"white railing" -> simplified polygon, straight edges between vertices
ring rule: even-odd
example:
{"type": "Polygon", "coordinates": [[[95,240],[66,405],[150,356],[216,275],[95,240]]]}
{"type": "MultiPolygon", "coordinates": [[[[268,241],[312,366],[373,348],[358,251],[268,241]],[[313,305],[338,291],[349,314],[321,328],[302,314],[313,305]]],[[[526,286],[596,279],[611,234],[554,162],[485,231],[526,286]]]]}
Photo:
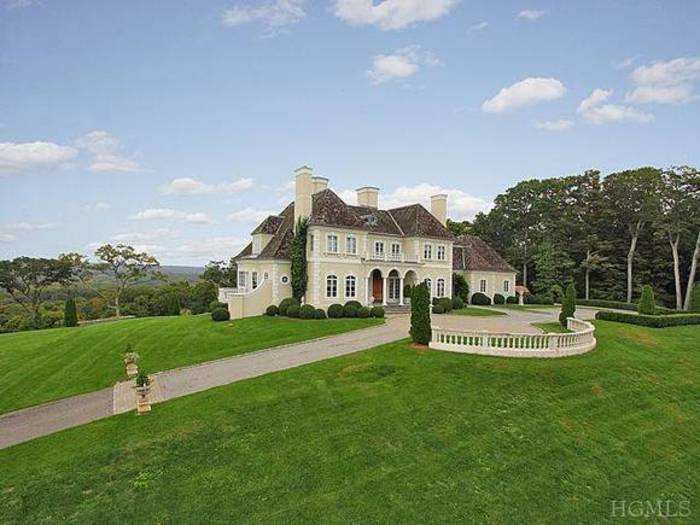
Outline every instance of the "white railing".
{"type": "Polygon", "coordinates": [[[229,298],[229,297],[236,296],[246,295],[251,293],[260,288],[265,281],[265,278],[259,282],[255,288],[250,285],[245,286],[224,288],[219,288],[218,295],[218,299],[220,302],[227,303],[229,298]]]}
{"type": "Polygon", "coordinates": [[[418,257],[401,254],[390,254],[372,253],[367,256],[366,260],[375,261],[395,262],[404,263],[418,263],[419,261],[418,257]]]}
{"type": "Polygon", "coordinates": [[[562,333],[534,334],[478,331],[465,331],[444,329],[437,327],[432,329],[432,339],[429,346],[435,349],[457,352],[499,356],[522,357],[557,357],[584,353],[594,348],[596,344],[594,334],[595,328],[591,323],[573,318],[567,318],[567,327],[573,333],[562,333]]]}

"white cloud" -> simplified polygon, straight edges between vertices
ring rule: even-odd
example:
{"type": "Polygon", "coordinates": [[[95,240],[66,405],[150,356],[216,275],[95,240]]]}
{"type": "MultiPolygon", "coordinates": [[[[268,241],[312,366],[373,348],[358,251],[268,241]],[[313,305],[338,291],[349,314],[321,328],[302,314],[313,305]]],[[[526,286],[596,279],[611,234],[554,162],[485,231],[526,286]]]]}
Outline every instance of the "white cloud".
{"type": "Polygon", "coordinates": [[[254,6],[242,5],[238,5],[226,10],[222,13],[221,20],[222,24],[227,27],[235,27],[246,24],[253,23],[260,23],[265,29],[266,36],[271,36],[281,31],[285,27],[299,23],[306,15],[304,8],[307,0],[275,0],[275,1],[254,6]]]}
{"type": "Polygon", "coordinates": [[[107,211],[111,209],[111,204],[104,202],[100,201],[93,204],[87,204],[83,206],[83,209],[88,212],[103,212],[107,211]]]}
{"type": "Polygon", "coordinates": [[[23,222],[18,222],[6,225],[6,229],[10,229],[24,231],[32,231],[41,230],[54,229],[60,226],[61,224],[57,222],[45,222],[41,223],[23,222]]]}
{"type": "Polygon", "coordinates": [[[166,228],[162,228],[144,231],[119,233],[113,236],[113,241],[132,245],[135,244],[152,243],[155,241],[161,242],[166,239],[171,239],[176,237],[178,233],[177,231],[166,228]]]}
{"type": "Polygon", "coordinates": [[[253,179],[247,178],[241,178],[230,183],[208,184],[196,179],[187,177],[175,179],[160,188],[160,193],[167,195],[210,195],[233,194],[251,189],[254,185],[253,179]]]}
{"type": "Polygon", "coordinates": [[[540,122],[536,122],[535,125],[536,128],[548,131],[564,131],[572,128],[574,124],[573,120],[565,119],[561,119],[557,120],[540,122]]]}
{"type": "Polygon", "coordinates": [[[380,193],[381,208],[389,209],[417,203],[421,203],[426,209],[430,210],[430,196],[443,193],[448,195],[448,216],[454,220],[469,219],[473,218],[478,212],[490,210],[491,204],[481,198],[475,197],[459,189],[444,187],[427,183],[421,183],[416,185],[399,187],[385,195],[380,193]]]}
{"type": "Polygon", "coordinates": [[[130,172],[147,171],[134,160],[120,155],[120,143],[118,139],[107,132],[98,130],[89,133],[76,140],[76,145],[93,155],[93,159],[89,169],[94,172],[130,172]]]}
{"type": "Polygon", "coordinates": [[[374,0],[336,0],[334,10],[335,15],[351,25],[372,25],[386,31],[402,29],[420,22],[435,20],[447,14],[457,4],[459,0],[385,0],[378,2],[374,0]]]}
{"type": "Polygon", "coordinates": [[[655,62],[650,65],[637,67],[632,73],[631,77],[634,82],[641,85],[675,85],[680,84],[700,78],[700,58],[687,58],[683,57],[664,62],[655,62]]]}
{"type": "Polygon", "coordinates": [[[547,78],[531,77],[518,82],[508,87],[501,89],[499,93],[492,98],[485,101],[481,107],[484,112],[498,113],[515,108],[532,105],[545,101],[553,100],[561,97],[565,94],[566,89],[562,82],[553,78],[547,78]]]}
{"type": "Polygon", "coordinates": [[[664,104],[679,104],[691,101],[694,97],[692,90],[692,86],[687,84],[682,84],[669,86],[663,85],[654,85],[640,86],[625,95],[625,102],[641,104],[653,103],[664,104]]]}
{"type": "Polygon", "coordinates": [[[2,233],[0,233],[0,242],[12,242],[16,240],[16,236],[12,234],[2,233]]]}
{"type": "Polygon", "coordinates": [[[389,55],[377,55],[373,57],[373,65],[371,70],[366,71],[366,74],[372,84],[376,85],[395,80],[405,79],[416,74],[420,70],[421,66],[435,66],[440,65],[440,61],[431,52],[423,51],[419,45],[413,45],[398,50],[394,53],[389,55]]]}
{"type": "Polygon", "coordinates": [[[531,21],[537,20],[543,16],[544,16],[546,12],[542,10],[525,9],[519,12],[517,16],[518,19],[523,19],[531,21]]]}
{"type": "Polygon", "coordinates": [[[201,225],[206,225],[213,224],[216,222],[206,214],[201,212],[190,213],[167,208],[150,208],[139,212],[129,217],[133,220],[176,220],[201,225]]]}
{"type": "Polygon", "coordinates": [[[248,241],[240,237],[228,236],[221,237],[199,238],[184,240],[173,250],[169,253],[176,257],[196,257],[201,260],[207,261],[212,260],[227,260],[234,256],[248,241]]]}
{"type": "Polygon", "coordinates": [[[228,221],[243,223],[259,223],[270,215],[277,215],[277,212],[270,210],[261,210],[250,207],[245,208],[232,213],[227,216],[228,221]]]}
{"type": "Polygon", "coordinates": [[[45,168],[54,167],[63,164],[77,156],[78,152],[75,148],[60,145],[48,142],[34,142],[32,143],[0,143],[0,171],[19,171],[34,168],[45,168]]]}
{"type": "Polygon", "coordinates": [[[628,121],[644,123],[650,122],[654,120],[653,115],[643,112],[632,107],[614,104],[604,104],[613,92],[609,90],[595,89],[590,96],[583,100],[579,105],[578,112],[587,120],[595,124],[601,124],[611,122],[619,122],[628,121]]]}
{"type": "Polygon", "coordinates": [[[468,28],[468,32],[476,32],[484,30],[489,25],[487,21],[483,21],[472,25],[468,28]]]}

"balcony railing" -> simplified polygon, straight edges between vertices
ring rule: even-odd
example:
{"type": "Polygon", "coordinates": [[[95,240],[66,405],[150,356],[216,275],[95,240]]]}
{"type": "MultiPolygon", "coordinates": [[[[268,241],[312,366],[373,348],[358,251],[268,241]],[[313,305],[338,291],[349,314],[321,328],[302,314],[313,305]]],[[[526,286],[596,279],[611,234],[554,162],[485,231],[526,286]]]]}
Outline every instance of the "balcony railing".
{"type": "Polygon", "coordinates": [[[418,257],[401,253],[398,254],[372,253],[367,257],[367,260],[374,261],[394,262],[405,263],[418,263],[419,261],[418,257]]]}

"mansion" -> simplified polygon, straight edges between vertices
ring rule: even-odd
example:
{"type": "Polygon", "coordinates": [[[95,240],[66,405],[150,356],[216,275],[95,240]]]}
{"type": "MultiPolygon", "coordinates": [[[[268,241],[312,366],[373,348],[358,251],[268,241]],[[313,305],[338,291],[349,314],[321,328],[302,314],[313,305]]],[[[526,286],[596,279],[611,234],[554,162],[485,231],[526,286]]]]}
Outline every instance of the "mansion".
{"type": "Polygon", "coordinates": [[[379,209],[379,188],[368,186],[357,189],[357,205],[347,204],[328,187],[328,179],[313,175],[312,169],[304,166],[295,171],[295,199],[278,215],[269,216],[252,231],[251,241],[234,259],[238,267],[238,288],[220,288],[219,299],[227,304],[233,319],[263,314],[268,305],[279,304],[281,300],[292,295],[291,280],[291,249],[295,226],[299,219],[308,219],[307,257],[308,284],[304,302],[325,309],[332,304],[355,300],[365,305],[405,305],[404,286],[425,282],[434,297],[452,297],[452,273],[464,274],[471,292],[480,291],[492,297],[497,293],[507,296],[515,294],[515,271],[487,244],[473,236],[454,236],[447,228],[447,194],[432,195],[430,212],[419,203],[388,210],[379,209]]]}

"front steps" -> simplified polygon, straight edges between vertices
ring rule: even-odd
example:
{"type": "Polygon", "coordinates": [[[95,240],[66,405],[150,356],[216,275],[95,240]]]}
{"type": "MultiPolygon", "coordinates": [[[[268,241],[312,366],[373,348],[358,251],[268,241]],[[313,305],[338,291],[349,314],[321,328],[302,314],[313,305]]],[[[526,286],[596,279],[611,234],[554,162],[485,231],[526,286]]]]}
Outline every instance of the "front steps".
{"type": "MultiPolygon", "coordinates": [[[[386,314],[389,315],[410,314],[411,310],[410,305],[406,305],[402,306],[398,305],[388,305],[386,306],[382,306],[384,309],[386,314]]],[[[382,305],[377,305],[380,306],[382,305]]]]}

